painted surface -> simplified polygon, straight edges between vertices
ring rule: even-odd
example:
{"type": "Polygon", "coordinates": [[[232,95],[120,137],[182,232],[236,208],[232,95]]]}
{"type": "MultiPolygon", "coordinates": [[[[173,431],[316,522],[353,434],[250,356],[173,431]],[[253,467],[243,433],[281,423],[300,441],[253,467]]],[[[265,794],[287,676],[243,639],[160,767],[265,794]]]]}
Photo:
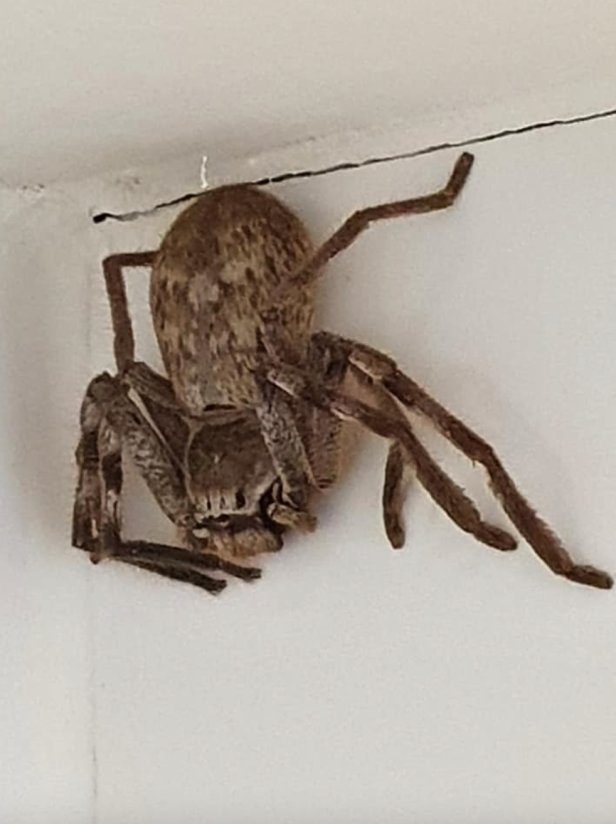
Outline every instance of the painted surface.
{"type": "MultiPolygon", "coordinates": [[[[91,211],[177,193],[178,179],[160,175],[155,184],[95,180],[37,193],[2,193],[1,396],[2,597],[0,819],[18,823],[97,821],[101,824],[180,821],[245,822],[484,822],[607,821],[616,817],[616,596],[571,585],[551,575],[523,543],[511,557],[492,552],[458,531],[416,486],[408,492],[406,548],[397,554],[387,546],[379,512],[385,445],[364,437],[344,480],[320,506],[317,535],[290,540],[286,551],[264,562],[264,579],[253,587],[235,583],[218,599],[117,564],[93,568],[69,543],[76,417],[87,376],[113,365],[110,332],[99,261],[108,252],[151,248],[173,213],[124,224],[91,225],[91,211]]],[[[614,525],[616,378],[614,194],[616,122],[552,129],[478,147],[472,178],[455,211],[376,227],[330,268],[320,299],[321,324],[385,349],[434,394],[491,440],[525,492],[580,558],[616,572],[614,525]]],[[[456,152],[280,185],[274,191],[304,216],[319,239],[358,206],[432,190],[447,178],[456,152]]],[[[424,438],[496,522],[507,523],[475,472],[423,427],[424,438]]],[[[126,505],[130,535],[172,535],[134,476],[126,505]]],[[[146,276],[136,271],[130,277],[141,354],[157,364],[145,307],[146,276]]]]}
{"type": "Polygon", "coordinates": [[[245,0],[183,0],[181,6],[171,3],[127,3],[123,0],[64,0],[60,2],[3,0],[4,25],[0,31],[0,105],[3,127],[0,133],[0,178],[14,185],[40,183],[196,152],[208,152],[217,162],[348,130],[379,129],[385,141],[390,122],[402,120],[412,125],[433,117],[440,121],[478,106],[507,101],[510,115],[526,118],[530,95],[544,94],[551,103],[560,95],[563,109],[614,105],[616,4],[602,0],[391,0],[363,3],[334,0],[259,0],[258,6],[245,0]]]}

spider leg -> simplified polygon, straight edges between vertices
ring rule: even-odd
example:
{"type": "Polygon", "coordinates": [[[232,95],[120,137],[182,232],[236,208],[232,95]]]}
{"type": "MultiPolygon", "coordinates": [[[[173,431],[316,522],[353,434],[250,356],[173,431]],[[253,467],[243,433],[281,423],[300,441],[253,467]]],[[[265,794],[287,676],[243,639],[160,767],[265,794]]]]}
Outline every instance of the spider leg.
{"type": "MultiPolygon", "coordinates": [[[[161,568],[170,569],[174,572],[185,573],[189,576],[195,573],[201,578],[208,578],[208,583],[214,581],[211,591],[219,591],[224,588],[225,581],[201,575],[204,570],[219,571],[249,582],[260,577],[261,571],[257,568],[242,566],[226,560],[213,553],[199,552],[158,543],[142,541],[123,541],[114,548],[112,558],[116,560],[146,568],[151,567],[157,571],[161,568]]],[[[172,576],[168,577],[175,577],[179,580],[190,580],[172,576]]]]}
{"type": "Polygon", "coordinates": [[[106,258],[103,262],[103,267],[109,303],[111,310],[114,335],[114,351],[117,365],[119,372],[135,359],[135,344],[122,269],[132,267],[150,267],[154,261],[156,252],[152,251],[115,254],[106,258]]]}
{"type": "Polygon", "coordinates": [[[122,485],[121,449],[124,444],[144,476],[162,509],[178,525],[185,527],[187,520],[185,492],[177,486],[182,482],[173,463],[164,454],[164,445],[123,392],[119,381],[103,373],[90,383],[82,405],[81,418],[81,439],[76,453],[79,473],[73,518],[73,545],[89,552],[94,563],[107,558],[130,564],[172,579],[191,583],[214,594],[226,587],[226,581],[208,576],[205,571],[220,571],[245,580],[260,578],[260,570],[231,563],[214,554],[145,541],[122,541],[121,533],[120,496],[122,485]]]}
{"type": "Polygon", "coordinates": [[[170,381],[150,368],[147,364],[135,361],[135,344],[123,273],[124,268],[153,266],[156,254],[154,251],[115,254],[104,259],[103,266],[114,331],[114,348],[116,363],[124,385],[135,391],[171,448],[171,454],[182,455],[189,436],[187,423],[174,394],[170,381]]]}
{"type": "Polygon", "coordinates": [[[134,393],[135,399],[145,407],[147,413],[169,448],[170,454],[180,461],[184,458],[190,437],[191,429],[190,424],[185,412],[176,401],[170,382],[143,362],[134,362],[125,368],[121,377],[122,384],[134,393]]]}
{"type": "Polygon", "coordinates": [[[402,515],[405,499],[406,483],[404,454],[398,442],[390,444],[385,471],[385,478],[382,496],[382,504],[385,528],[387,536],[393,548],[398,549],[403,548],[405,541],[405,530],[402,515]]]}
{"type": "MultiPolygon", "coordinates": [[[[317,487],[323,491],[334,485],[338,478],[341,470],[343,439],[343,422],[330,412],[316,407],[312,404],[299,401],[299,422],[317,487]]],[[[307,367],[312,373],[321,375],[326,386],[337,389],[343,386],[349,367],[348,359],[328,346],[323,344],[318,335],[313,335],[308,348],[307,367]]]]}
{"type": "Polygon", "coordinates": [[[285,283],[285,288],[294,289],[303,288],[316,280],[325,264],[352,244],[362,232],[375,222],[403,216],[422,214],[447,209],[453,205],[464,186],[474,160],[473,155],[465,151],[458,159],[447,183],[442,189],[428,195],[369,207],[358,211],[351,215],[334,234],[329,237],[285,283]]]}
{"type": "MultiPolygon", "coordinates": [[[[405,458],[399,442],[395,441],[390,444],[386,463],[384,484],[382,496],[382,505],[385,530],[390,543],[394,549],[402,548],[405,542],[405,534],[403,512],[411,465],[405,458]]],[[[321,340],[322,345],[337,353],[338,358],[345,360],[350,367],[351,373],[361,388],[367,391],[369,400],[388,415],[399,421],[403,426],[407,426],[408,422],[395,400],[375,381],[368,375],[354,368],[349,362],[346,352],[339,347],[333,346],[327,334],[317,332],[313,337],[321,340]]]]}
{"type": "MultiPolygon", "coordinates": [[[[298,397],[291,398],[269,383],[257,380],[262,402],[257,408],[263,436],[282,481],[282,496],[290,505],[280,502],[273,502],[268,513],[273,520],[289,528],[312,532],[316,525],[316,519],[307,511],[310,495],[314,489],[324,490],[332,486],[339,477],[343,437],[343,421],[328,409],[318,407],[298,397]]],[[[386,480],[383,501],[386,529],[392,546],[401,546],[404,540],[401,512],[404,500],[404,473],[398,470],[399,456],[393,444],[386,468],[386,480]]],[[[311,373],[319,375],[327,389],[337,389],[343,386],[349,367],[348,358],[316,333],[311,339],[307,357],[307,368],[311,373]]],[[[379,401],[392,409],[393,413],[402,416],[394,400],[376,384],[372,394],[380,394],[379,401]]],[[[358,373],[360,382],[373,382],[362,373],[358,373]]],[[[268,339],[269,349],[274,354],[277,348],[268,339]]]]}
{"type": "MultiPolygon", "coordinates": [[[[304,401],[296,400],[297,421],[302,438],[307,447],[308,456],[317,488],[322,491],[330,488],[337,480],[341,471],[343,445],[345,436],[342,420],[331,412],[304,401]]],[[[397,444],[392,444],[389,451],[385,473],[385,484],[383,492],[383,507],[386,532],[393,547],[398,548],[404,544],[404,530],[402,516],[405,489],[408,475],[397,444]]],[[[350,365],[346,353],[338,348],[331,346],[327,337],[317,333],[312,336],[308,350],[306,368],[313,374],[319,375],[325,386],[331,389],[341,389],[345,384],[350,365]]],[[[392,397],[364,374],[355,370],[355,383],[369,384],[372,396],[379,394],[379,405],[384,404],[393,414],[402,415],[392,397]]],[[[275,519],[293,528],[305,529],[304,525],[296,523],[296,512],[288,507],[286,512],[271,516],[275,519]]]]}
{"type": "Polygon", "coordinates": [[[133,361],[124,368],[121,373],[122,382],[131,388],[144,400],[152,400],[159,406],[185,416],[186,414],[176,399],[171,383],[168,379],[141,361],[133,361]]]}
{"type": "Polygon", "coordinates": [[[73,509],[72,524],[72,546],[94,552],[97,545],[100,531],[101,511],[101,493],[100,464],[98,449],[98,427],[102,416],[97,416],[94,421],[85,420],[82,411],[81,436],[75,455],[78,471],[78,478],[73,509]]]}
{"type": "Polygon", "coordinates": [[[340,346],[346,349],[351,363],[379,382],[398,402],[429,419],[446,438],[473,462],[480,463],[487,472],[490,486],[512,522],[544,563],[556,574],[578,583],[605,589],[611,588],[614,582],[609,574],[592,566],[576,564],[554,532],[538,515],[521,493],[491,446],[481,437],[434,399],[413,380],[399,370],[395,361],[371,347],[352,341],[330,336],[340,346]]]}
{"type": "Polygon", "coordinates": [[[316,488],[316,484],[306,449],[297,421],[297,415],[291,399],[270,382],[258,380],[259,401],[255,410],[260,422],[262,435],[275,467],[281,480],[285,501],[301,513],[307,513],[311,491],[316,488]]]}
{"type": "Polygon", "coordinates": [[[135,464],[162,510],[172,522],[181,528],[191,528],[193,521],[179,459],[152,427],[140,409],[129,398],[119,379],[113,378],[106,372],[91,380],[87,390],[85,404],[94,404],[111,431],[126,450],[135,464]]]}
{"type": "Polygon", "coordinates": [[[121,458],[115,439],[108,430],[101,435],[100,429],[106,426],[103,416],[91,397],[87,393],[82,408],[81,425],[82,433],[76,454],[79,472],[73,515],[72,545],[90,553],[91,560],[96,563],[104,557],[112,557],[123,562],[142,567],[165,577],[186,581],[210,592],[217,592],[226,586],[226,582],[200,573],[198,567],[205,569],[218,568],[207,563],[201,565],[197,557],[192,568],[186,568],[186,564],[181,564],[179,569],[173,558],[165,557],[164,550],[158,562],[146,542],[122,542],[120,536],[121,519],[118,505],[122,479],[121,458]]]}
{"type": "Polygon", "coordinates": [[[465,494],[439,467],[416,437],[409,423],[348,395],[325,387],[304,371],[294,366],[278,363],[263,364],[263,372],[267,380],[291,396],[298,397],[330,412],[345,420],[358,422],[368,430],[400,445],[406,459],[415,469],[418,479],[430,495],[460,528],[472,534],[480,541],[496,549],[506,551],[515,549],[517,543],[507,532],[483,521],[475,505],[465,494]]]}

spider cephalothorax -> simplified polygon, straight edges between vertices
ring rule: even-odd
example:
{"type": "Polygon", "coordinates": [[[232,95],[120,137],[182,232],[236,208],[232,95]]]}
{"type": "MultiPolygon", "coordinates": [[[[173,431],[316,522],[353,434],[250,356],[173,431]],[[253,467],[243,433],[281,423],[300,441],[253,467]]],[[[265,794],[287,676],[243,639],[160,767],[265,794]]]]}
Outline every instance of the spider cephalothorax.
{"type": "Polygon", "coordinates": [[[309,508],[314,493],[331,485],[338,478],[343,421],[353,421],[390,442],[383,496],[385,528],[394,548],[405,542],[401,516],[404,470],[409,467],[430,495],[459,526],[485,544],[501,551],[514,550],[517,542],[509,533],[483,520],[472,500],[438,465],[418,439],[405,412],[410,409],[430,420],[455,447],[486,469],[492,489],[511,520],[539,556],[557,575],[598,588],[611,588],[611,576],[593,567],[574,563],[560,541],[520,493],[491,446],[425,392],[388,357],[363,344],[313,329],[313,288],[325,264],[375,221],[449,208],[465,184],[473,159],[467,152],[458,159],[448,183],[439,191],[422,197],[371,207],[355,213],[324,243],[315,249],[301,220],[272,195],[250,185],[226,186],[206,192],[176,218],[157,251],[113,255],[105,260],[104,268],[113,319],[118,376],[100,375],[88,386],[81,413],[82,437],[76,454],[80,470],[73,524],[73,544],[90,552],[93,560],[110,557],[218,592],[226,582],[205,573],[215,569],[245,579],[257,578],[260,570],[235,563],[239,559],[280,548],[285,529],[313,530],[316,522],[309,508]],[[120,528],[121,448],[131,456],[165,514],[180,528],[183,547],[122,540],[120,528]],[[135,361],[133,336],[122,272],[124,267],[152,267],[150,302],[154,326],[168,379],[135,361]]]}

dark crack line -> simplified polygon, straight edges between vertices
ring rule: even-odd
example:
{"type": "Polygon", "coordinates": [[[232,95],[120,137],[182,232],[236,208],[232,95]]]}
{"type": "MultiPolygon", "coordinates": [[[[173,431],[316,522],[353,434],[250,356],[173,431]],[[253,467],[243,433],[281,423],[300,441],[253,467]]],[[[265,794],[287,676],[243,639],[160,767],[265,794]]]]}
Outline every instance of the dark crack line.
{"type": "MultiPolygon", "coordinates": [[[[518,127],[506,129],[458,141],[443,142],[412,151],[368,158],[362,161],[341,163],[318,169],[289,172],[246,182],[250,185],[258,186],[273,185],[292,180],[319,177],[340,172],[360,169],[375,165],[395,162],[427,155],[454,148],[461,148],[490,142],[536,131],[562,126],[576,125],[616,116],[616,107],[586,115],[537,122],[518,127]]],[[[204,194],[206,190],[185,194],[174,199],[160,203],[148,209],[120,213],[100,212],[91,217],[94,223],[101,223],[108,220],[123,222],[130,222],[142,217],[150,216],[159,210],[173,206],[198,198],[204,194]]]]}

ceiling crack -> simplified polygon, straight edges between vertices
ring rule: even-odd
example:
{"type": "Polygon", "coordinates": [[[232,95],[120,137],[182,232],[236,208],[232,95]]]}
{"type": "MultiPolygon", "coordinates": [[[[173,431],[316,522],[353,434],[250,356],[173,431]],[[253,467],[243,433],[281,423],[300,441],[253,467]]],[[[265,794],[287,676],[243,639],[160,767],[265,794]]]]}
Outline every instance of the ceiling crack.
{"type": "MultiPolygon", "coordinates": [[[[256,186],[273,185],[291,180],[319,177],[340,172],[361,169],[369,166],[394,162],[436,153],[454,148],[462,148],[512,137],[530,132],[586,123],[597,120],[616,117],[616,107],[588,114],[567,118],[539,121],[521,126],[496,131],[458,141],[443,142],[411,151],[368,158],[360,161],[344,162],[321,168],[293,171],[262,178],[246,183],[256,186]]],[[[171,200],[160,203],[148,209],[121,213],[99,212],[92,217],[93,223],[101,223],[108,220],[127,222],[151,215],[161,209],[177,205],[204,195],[203,191],[187,193],[171,200]]]]}

